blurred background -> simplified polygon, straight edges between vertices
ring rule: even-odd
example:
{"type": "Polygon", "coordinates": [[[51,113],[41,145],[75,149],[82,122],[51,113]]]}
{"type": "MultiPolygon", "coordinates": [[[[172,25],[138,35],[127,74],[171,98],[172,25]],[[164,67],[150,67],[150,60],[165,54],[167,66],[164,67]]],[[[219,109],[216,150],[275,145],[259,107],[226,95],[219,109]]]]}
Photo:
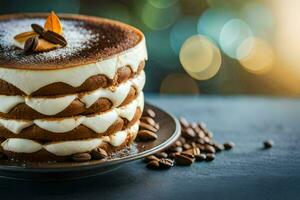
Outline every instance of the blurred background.
{"type": "Polygon", "coordinates": [[[77,13],[104,17],[118,20],[136,26],[145,33],[147,42],[149,58],[146,69],[147,77],[146,91],[155,93],[168,94],[211,94],[226,95],[243,94],[285,96],[299,96],[300,92],[300,31],[300,0],[294,0],[209,0],[99,0],[0,0],[0,14],[22,12],[48,12],[52,10],[56,12],[77,13]]]}

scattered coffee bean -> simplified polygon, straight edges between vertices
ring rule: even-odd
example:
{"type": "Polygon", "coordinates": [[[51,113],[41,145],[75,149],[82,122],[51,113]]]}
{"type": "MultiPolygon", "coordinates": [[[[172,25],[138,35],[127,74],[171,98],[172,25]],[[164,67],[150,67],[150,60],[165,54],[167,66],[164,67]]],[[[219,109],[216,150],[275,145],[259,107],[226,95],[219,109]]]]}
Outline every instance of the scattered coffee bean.
{"type": "Polygon", "coordinates": [[[199,154],[201,155],[196,155],[196,157],[195,155],[196,161],[201,162],[205,160],[206,160],[206,155],[204,154],[199,154]]]}
{"type": "Polygon", "coordinates": [[[37,36],[33,36],[33,37],[28,38],[25,43],[24,45],[24,49],[23,49],[25,53],[32,52],[33,52],[33,51],[36,47],[38,44],[38,38],[37,36]]]}
{"type": "Polygon", "coordinates": [[[213,145],[216,151],[216,152],[220,152],[224,150],[224,146],[223,145],[218,143],[214,143],[213,145]]]}
{"type": "Polygon", "coordinates": [[[34,31],[35,32],[40,35],[43,35],[45,31],[43,27],[37,24],[31,24],[31,26],[34,31]]]}
{"type": "Polygon", "coordinates": [[[160,168],[165,169],[167,169],[173,166],[174,162],[170,159],[164,158],[162,158],[159,160],[159,164],[160,168]]]}
{"type": "Polygon", "coordinates": [[[151,155],[149,157],[148,155],[145,159],[145,162],[149,162],[153,160],[159,161],[159,158],[155,157],[157,156],[151,155]]]}
{"type": "Polygon", "coordinates": [[[214,160],[215,158],[215,154],[214,154],[208,153],[210,154],[206,154],[206,160],[204,160],[209,162],[214,160]]]}
{"type": "Polygon", "coordinates": [[[199,122],[198,125],[202,130],[206,128],[207,127],[205,123],[203,122],[199,122]]]}
{"type": "Polygon", "coordinates": [[[154,133],[158,131],[157,129],[149,124],[143,123],[145,122],[140,122],[140,125],[139,126],[142,131],[143,129],[148,130],[154,132],[154,133]]]}
{"type": "Polygon", "coordinates": [[[155,127],[156,126],[156,122],[154,121],[155,120],[150,117],[142,117],[141,116],[140,121],[150,125],[153,127],[155,127]]]}
{"type": "Polygon", "coordinates": [[[151,160],[151,161],[147,163],[147,168],[152,169],[158,169],[159,167],[159,161],[155,160],[151,160]]]}
{"type": "Polygon", "coordinates": [[[268,149],[273,147],[274,143],[272,140],[267,140],[263,142],[263,145],[265,149],[268,149]]]}
{"type": "Polygon", "coordinates": [[[165,152],[161,152],[154,155],[157,157],[160,158],[168,158],[168,154],[165,152]]]}
{"type": "Polygon", "coordinates": [[[137,139],[141,141],[148,141],[157,139],[158,136],[153,132],[148,130],[139,130],[137,135],[137,139]]]}
{"type": "Polygon", "coordinates": [[[186,138],[191,139],[195,137],[196,137],[196,135],[195,131],[191,128],[187,128],[183,130],[182,131],[182,136],[186,138]]]}
{"type": "Polygon", "coordinates": [[[183,149],[186,150],[193,148],[192,147],[190,144],[186,143],[183,145],[183,149]]]}
{"type": "Polygon", "coordinates": [[[176,155],[177,154],[179,154],[174,152],[172,153],[171,153],[168,155],[170,159],[174,159],[176,155]]]}
{"type": "Polygon", "coordinates": [[[188,122],[185,118],[181,117],[180,116],[179,121],[180,123],[183,128],[188,128],[190,124],[188,122]]]}
{"type": "Polygon", "coordinates": [[[158,123],[157,122],[154,126],[154,129],[155,127],[158,131],[160,127],[158,123]]]}
{"type": "Polygon", "coordinates": [[[176,164],[181,165],[189,165],[193,164],[194,160],[194,159],[187,156],[186,155],[176,154],[175,156],[175,160],[176,164]]]}
{"type": "Polygon", "coordinates": [[[108,156],[107,152],[103,149],[98,147],[99,148],[96,148],[91,151],[91,155],[93,159],[102,159],[107,157],[108,156]]]}
{"type": "Polygon", "coordinates": [[[229,150],[233,148],[235,145],[233,142],[226,142],[228,143],[224,143],[224,145],[223,145],[225,150],[229,150]]]}
{"type": "Polygon", "coordinates": [[[85,162],[91,160],[91,155],[88,153],[79,153],[77,154],[73,154],[72,156],[72,160],[78,162],[85,162]]]}
{"type": "Polygon", "coordinates": [[[201,130],[200,130],[195,133],[197,133],[197,137],[200,138],[200,139],[205,137],[206,136],[204,132],[201,130]]]}
{"type": "Polygon", "coordinates": [[[150,118],[155,118],[156,114],[155,113],[152,109],[148,109],[144,112],[146,112],[146,115],[152,117],[150,118]]]}
{"type": "Polygon", "coordinates": [[[180,137],[179,140],[182,144],[185,144],[186,143],[186,139],[184,137],[180,137]]]}
{"type": "Polygon", "coordinates": [[[189,149],[182,152],[181,154],[184,155],[188,154],[190,155],[197,156],[195,155],[200,155],[200,153],[201,153],[199,148],[196,147],[196,148],[189,149]]]}
{"type": "MultiPolygon", "coordinates": [[[[176,165],[185,165],[185,166],[193,164],[195,160],[199,162],[204,161],[213,161],[215,158],[215,153],[227,149],[231,148],[235,145],[231,142],[229,143],[221,144],[214,141],[212,132],[208,129],[204,123],[196,123],[194,122],[190,123],[184,118],[182,116],[179,120],[182,128],[181,135],[178,140],[174,142],[172,146],[163,152],[155,154],[156,156],[151,157],[151,159],[147,157],[146,160],[148,162],[147,166],[148,168],[157,169],[170,168],[173,164],[173,158],[176,165]]],[[[155,121],[146,113],[147,117],[142,117],[141,120],[142,125],[140,131],[148,131],[155,134],[155,121]]]]}
{"type": "Polygon", "coordinates": [[[174,146],[181,147],[182,147],[182,142],[178,140],[174,143],[176,145],[174,146]]]}
{"type": "Polygon", "coordinates": [[[178,147],[174,148],[174,151],[178,153],[180,153],[184,150],[183,149],[182,147],[178,147]]]}
{"type": "Polygon", "coordinates": [[[209,153],[214,154],[216,151],[214,147],[210,145],[205,145],[205,147],[204,151],[207,153],[209,153]]]}

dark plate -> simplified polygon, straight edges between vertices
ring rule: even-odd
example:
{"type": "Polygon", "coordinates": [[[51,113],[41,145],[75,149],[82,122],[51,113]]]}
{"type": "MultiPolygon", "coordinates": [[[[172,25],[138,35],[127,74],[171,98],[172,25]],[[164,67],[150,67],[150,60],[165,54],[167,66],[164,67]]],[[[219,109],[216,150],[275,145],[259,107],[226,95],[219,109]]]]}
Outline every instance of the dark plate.
{"type": "Polygon", "coordinates": [[[142,158],[162,150],[172,144],[180,135],[180,126],[178,120],[168,113],[156,107],[146,103],[145,109],[150,108],[156,112],[156,121],[159,122],[160,128],[157,134],[159,136],[157,140],[150,142],[136,142],[130,150],[125,150],[104,161],[97,160],[86,162],[73,162],[51,163],[22,163],[5,160],[0,160],[0,175],[1,177],[17,179],[28,180],[50,181],[51,180],[65,180],[82,178],[96,175],[108,172],[117,168],[127,162],[142,158]]]}

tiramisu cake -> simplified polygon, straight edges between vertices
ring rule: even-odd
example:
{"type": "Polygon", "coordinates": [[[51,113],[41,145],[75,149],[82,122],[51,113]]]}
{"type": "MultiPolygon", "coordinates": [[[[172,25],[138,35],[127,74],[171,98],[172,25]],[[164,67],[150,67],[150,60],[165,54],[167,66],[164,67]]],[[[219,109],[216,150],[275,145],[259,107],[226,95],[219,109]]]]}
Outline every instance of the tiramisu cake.
{"type": "Polygon", "coordinates": [[[138,131],[139,123],[144,104],[143,94],[142,90],[145,82],[145,74],[143,70],[147,56],[144,36],[140,31],[128,25],[116,21],[93,17],[74,15],[59,15],[60,19],[52,12],[49,16],[44,14],[20,14],[0,16],[0,137],[1,141],[0,149],[9,159],[28,161],[50,161],[83,160],[96,159],[129,146],[135,138],[138,131]]]}

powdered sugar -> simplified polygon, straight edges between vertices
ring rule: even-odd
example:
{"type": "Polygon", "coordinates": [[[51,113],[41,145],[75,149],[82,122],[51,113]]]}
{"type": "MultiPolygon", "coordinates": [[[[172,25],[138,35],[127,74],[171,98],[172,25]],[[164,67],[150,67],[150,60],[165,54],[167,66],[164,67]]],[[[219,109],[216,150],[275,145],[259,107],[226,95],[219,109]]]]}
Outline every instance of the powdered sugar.
{"type": "Polygon", "coordinates": [[[63,28],[63,34],[69,44],[66,47],[53,50],[47,52],[37,53],[29,55],[24,55],[23,50],[18,47],[15,40],[14,41],[14,36],[20,33],[27,31],[31,31],[31,24],[35,23],[42,25],[45,23],[45,19],[15,19],[10,21],[4,21],[0,22],[0,54],[7,59],[12,59],[16,61],[21,64],[24,63],[24,64],[41,62],[49,60],[60,59],[77,54],[82,50],[91,48],[93,43],[94,45],[99,38],[98,34],[86,29],[82,26],[82,22],[71,20],[61,20],[63,28]]]}

